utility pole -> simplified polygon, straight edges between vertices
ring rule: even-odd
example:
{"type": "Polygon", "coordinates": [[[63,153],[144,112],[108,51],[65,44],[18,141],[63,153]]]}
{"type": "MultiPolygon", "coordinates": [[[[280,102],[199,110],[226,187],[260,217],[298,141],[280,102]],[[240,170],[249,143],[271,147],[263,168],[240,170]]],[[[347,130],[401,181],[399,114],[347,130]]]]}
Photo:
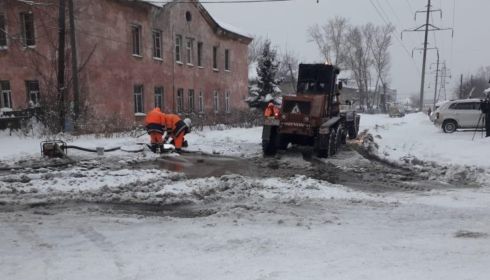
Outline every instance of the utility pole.
{"type": "Polygon", "coordinates": [[[65,0],[59,0],[59,31],[58,54],[58,74],[57,78],[58,82],[58,94],[60,125],[61,131],[64,131],[65,121],[65,110],[64,106],[65,92],[65,74],[64,76],[65,69],[65,28],[65,0]]]}
{"type": "Polygon", "coordinates": [[[449,78],[451,79],[452,77],[450,72],[446,65],[446,64],[445,60],[442,64],[442,66],[440,72],[440,81],[441,85],[439,87],[439,98],[440,98],[442,90],[444,90],[444,100],[448,99],[447,98],[446,93],[446,83],[447,85],[446,79],[449,78]]]}
{"type": "Polygon", "coordinates": [[[73,85],[73,95],[74,101],[73,99],[74,105],[73,109],[74,111],[74,115],[75,127],[80,113],[80,92],[79,83],[78,68],[77,49],[75,29],[74,10],[73,0],[68,0],[69,19],[70,27],[70,34],[71,56],[71,61],[73,85]]]}
{"type": "Polygon", "coordinates": [[[459,95],[459,99],[462,99],[463,95],[463,74],[461,74],[460,79],[460,84],[459,95]]]}
{"type": "MultiPolygon", "coordinates": [[[[437,67],[436,74],[435,87],[433,104],[433,108],[435,108],[436,101],[437,97],[438,81],[438,75],[440,71],[439,69],[440,61],[440,56],[439,49],[436,47],[427,48],[429,47],[423,47],[425,48],[414,48],[412,51],[412,56],[413,58],[414,51],[417,50],[422,50],[424,51],[424,55],[427,51],[432,50],[436,50],[437,56],[437,63],[436,61],[437,67]]],[[[424,79],[425,81],[425,78],[424,79]]]]}
{"type": "Polygon", "coordinates": [[[435,110],[436,106],[437,98],[438,80],[439,76],[439,72],[440,58],[439,51],[437,51],[437,55],[436,70],[435,86],[434,95],[433,106],[433,110],[435,110]]]}
{"type": "Polygon", "coordinates": [[[425,32],[424,43],[424,50],[422,68],[421,78],[420,93],[419,110],[422,112],[424,99],[425,79],[426,64],[427,54],[428,36],[429,32],[434,31],[452,30],[454,34],[454,30],[451,28],[440,28],[430,23],[430,14],[434,12],[440,12],[442,19],[442,10],[438,9],[439,10],[432,10],[431,0],[428,0],[427,9],[425,10],[415,12],[415,20],[418,13],[426,13],[426,23],[414,29],[403,30],[401,35],[403,40],[403,32],[425,32]]]}

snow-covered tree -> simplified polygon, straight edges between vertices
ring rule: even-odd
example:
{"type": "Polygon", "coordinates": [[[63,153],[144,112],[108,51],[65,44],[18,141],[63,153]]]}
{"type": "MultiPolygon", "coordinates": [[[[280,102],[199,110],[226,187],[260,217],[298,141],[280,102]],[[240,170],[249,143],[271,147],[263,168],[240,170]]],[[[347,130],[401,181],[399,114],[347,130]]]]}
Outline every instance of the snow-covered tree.
{"type": "Polygon", "coordinates": [[[249,97],[247,100],[251,107],[259,107],[264,108],[268,102],[273,101],[276,103],[280,103],[280,97],[281,91],[278,86],[277,73],[279,67],[279,63],[277,60],[277,50],[271,46],[270,40],[265,40],[261,53],[258,58],[257,73],[257,85],[250,85],[250,92],[249,97]]]}

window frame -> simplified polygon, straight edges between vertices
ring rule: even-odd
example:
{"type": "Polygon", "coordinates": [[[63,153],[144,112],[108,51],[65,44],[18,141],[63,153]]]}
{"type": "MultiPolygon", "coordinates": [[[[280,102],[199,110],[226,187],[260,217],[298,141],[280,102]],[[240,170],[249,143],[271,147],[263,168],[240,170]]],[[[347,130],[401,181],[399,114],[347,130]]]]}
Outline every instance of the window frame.
{"type": "Polygon", "coordinates": [[[202,91],[199,92],[198,101],[198,109],[199,113],[204,113],[204,95],[202,91]]]}
{"type": "Polygon", "coordinates": [[[163,109],[164,103],[164,87],[162,86],[157,86],[155,87],[154,88],[154,107],[159,107],[157,108],[163,109]]]}
{"type": "Polygon", "coordinates": [[[189,37],[186,37],[186,45],[185,43],[186,56],[185,60],[187,65],[192,66],[194,65],[193,62],[194,42],[194,39],[189,37]]]}
{"type": "Polygon", "coordinates": [[[26,80],[25,83],[26,86],[27,100],[28,105],[31,106],[31,101],[33,106],[35,107],[40,105],[41,96],[40,95],[40,90],[39,81],[37,80],[26,80]],[[33,97],[35,98],[33,100],[32,96],[33,97]],[[35,87],[32,86],[36,85],[35,86],[35,87]]]}
{"type": "Polygon", "coordinates": [[[20,13],[21,19],[21,32],[22,42],[25,48],[26,47],[32,48],[36,47],[36,33],[34,20],[34,16],[32,12],[22,12],[20,13]],[[31,17],[31,21],[29,21],[29,26],[27,26],[26,16],[27,16],[31,17]],[[31,27],[32,31],[32,34],[28,34],[28,28],[26,27],[31,27]],[[30,35],[32,36],[27,36],[30,35]]]}
{"type": "Polygon", "coordinates": [[[177,113],[183,113],[184,111],[184,89],[182,88],[178,88],[177,90],[176,107],[177,107],[176,110],[177,113]]]}
{"type": "Polygon", "coordinates": [[[231,113],[231,102],[230,104],[231,99],[231,95],[229,91],[226,91],[225,94],[225,112],[227,113],[231,113]]]}
{"type": "Polygon", "coordinates": [[[213,93],[213,107],[214,113],[219,113],[219,93],[216,89],[213,93]]]}
{"type": "Polygon", "coordinates": [[[197,45],[197,66],[202,68],[203,66],[203,59],[202,61],[203,55],[203,42],[198,42],[197,45]]]}
{"type": "Polygon", "coordinates": [[[189,89],[188,92],[188,111],[191,113],[195,112],[195,93],[194,89],[189,89]]]}
{"type": "Polygon", "coordinates": [[[213,62],[213,70],[217,71],[219,70],[218,66],[219,68],[218,61],[218,51],[219,47],[217,46],[213,46],[213,58],[212,56],[213,62]]]}
{"type": "Polygon", "coordinates": [[[163,47],[162,30],[157,29],[153,29],[152,31],[153,47],[153,58],[159,60],[163,60],[163,47]]]}
{"type": "Polygon", "coordinates": [[[229,49],[225,49],[225,58],[224,67],[225,71],[231,71],[230,66],[230,51],[229,49]]]}
{"type": "Polygon", "coordinates": [[[2,46],[2,42],[0,41],[0,50],[3,50],[8,49],[9,40],[8,39],[8,33],[7,18],[5,14],[4,13],[0,13],[0,40],[3,40],[4,40],[4,44],[2,46]],[[3,25],[3,26],[1,25],[2,23],[3,25]]]}
{"type": "Polygon", "coordinates": [[[175,62],[182,64],[182,35],[178,34],[175,37],[175,46],[174,50],[175,54],[175,62]]]}
{"type": "Polygon", "coordinates": [[[144,88],[143,84],[135,84],[133,87],[133,91],[134,113],[136,114],[143,113],[145,112],[144,107],[144,88]],[[138,91],[138,89],[141,89],[141,91],[138,91]]]}
{"type": "Polygon", "coordinates": [[[136,57],[142,57],[142,26],[139,24],[135,23],[131,24],[131,37],[132,55],[136,57]]]}
{"type": "Polygon", "coordinates": [[[2,80],[1,82],[0,80],[0,102],[1,108],[13,108],[10,81],[6,80],[2,80]],[[6,103],[8,103],[8,105],[4,104],[6,103]],[[7,87],[5,86],[6,84],[7,86],[7,87]],[[6,101],[7,98],[7,102],[6,101]]]}

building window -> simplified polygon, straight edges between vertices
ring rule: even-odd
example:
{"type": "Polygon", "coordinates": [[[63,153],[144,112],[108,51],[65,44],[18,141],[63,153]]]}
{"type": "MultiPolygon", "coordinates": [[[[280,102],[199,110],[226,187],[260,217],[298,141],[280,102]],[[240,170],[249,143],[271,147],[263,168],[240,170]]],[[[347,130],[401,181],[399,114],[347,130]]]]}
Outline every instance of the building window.
{"type": "Polygon", "coordinates": [[[198,103],[198,107],[199,113],[203,113],[204,111],[204,98],[202,90],[200,93],[199,91],[198,103]]]}
{"type": "Polygon", "coordinates": [[[155,107],[157,107],[163,109],[163,105],[164,88],[162,87],[155,87],[155,91],[154,102],[155,107]]]}
{"type": "Polygon", "coordinates": [[[175,58],[176,62],[182,62],[181,56],[182,40],[182,36],[180,35],[176,35],[175,48],[175,58]]]}
{"type": "Polygon", "coordinates": [[[203,63],[202,65],[202,58],[203,44],[202,42],[198,42],[197,47],[197,63],[199,67],[202,67],[203,63]]]}
{"type": "Polygon", "coordinates": [[[39,106],[40,102],[40,97],[39,82],[35,80],[31,80],[33,81],[26,81],[26,87],[28,103],[29,107],[39,106]]]}
{"type": "Polygon", "coordinates": [[[189,97],[188,95],[189,99],[188,98],[189,105],[188,105],[189,107],[189,112],[194,112],[195,110],[195,96],[194,91],[193,89],[189,89],[189,93],[188,91],[189,97]]]}
{"type": "Polygon", "coordinates": [[[152,34],[153,40],[153,57],[156,58],[160,58],[160,60],[163,56],[162,55],[162,32],[159,30],[153,30],[152,34]]]}
{"type": "Polygon", "coordinates": [[[184,110],[184,89],[180,88],[177,91],[177,113],[182,113],[184,110]]]}
{"type": "Polygon", "coordinates": [[[218,64],[217,60],[218,48],[219,47],[215,46],[213,48],[213,69],[218,69],[218,64]]]}
{"type": "Polygon", "coordinates": [[[34,17],[32,13],[22,13],[20,14],[21,18],[21,22],[22,26],[21,25],[22,35],[22,39],[25,47],[26,46],[35,46],[36,42],[35,41],[34,17]]]}
{"type": "Polygon", "coordinates": [[[229,49],[225,49],[225,70],[230,70],[230,53],[229,49]]]}
{"type": "Polygon", "coordinates": [[[5,15],[1,14],[0,15],[0,49],[6,49],[7,47],[7,39],[6,22],[5,15]]]}
{"type": "Polygon", "coordinates": [[[230,111],[230,92],[226,92],[225,95],[225,111],[226,113],[230,113],[231,109],[230,111]]]}
{"type": "Polygon", "coordinates": [[[2,101],[1,106],[3,108],[12,108],[11,91],[10,86],[10,82],[8,81],[0,81],[1,103],[2,101]]]}
{"type": "Polygon", "coordinates": [[[194,40],[191,38],[187,38],[186,43],[186,58],[187,64],[192,65],[193,63],[193,56],[194,40]]]}
{"type": "Polygon", "coordinates": [[[132,54],[137,56],[141,56],[141,26],[139,25],[133,25],[131,26],[132,38],[132,54]]]}
{"type": "Polygon", "coordinates": [[[144,113],[144,102],[143,89],[143,85],[135,85],[134,88],[134,112],[137,113],[144,113]]]}
{"type": "Polygon", "coordinates": [[[217,91],[214,91],[213,100],[213,108],[215,113],[218,113],[219,111],[219,95],[217,91]]]}

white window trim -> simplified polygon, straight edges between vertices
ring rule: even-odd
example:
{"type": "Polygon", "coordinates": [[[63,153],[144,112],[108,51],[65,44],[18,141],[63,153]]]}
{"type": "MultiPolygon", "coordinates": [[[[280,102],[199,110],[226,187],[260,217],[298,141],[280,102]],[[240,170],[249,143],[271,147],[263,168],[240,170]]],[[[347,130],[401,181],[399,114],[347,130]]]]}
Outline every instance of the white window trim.
{"type": "Polygon", "coordinates": [[[177,64],[183,64],[182,57],[182,44],[183,39],[182,35],[178,34],[175,35],[174,44],[174,59],[177,64]],[[177,45],[179,48],[179,52],[177,52],[177,45]],[[180,44],[177,44],[178,40],[176,39],[179,39],[180,44]],[[179,53],[179,56],[177,60],[177,57],[177,53],[179,53]]]}
{"type": "Polygon", "coordinates": [[[145,109],[144,102],[144,88],[143,84],[136,84],[134,85],[133,86],[133,96],[135,104],[134,103],[135,107],[134,109],[140,109],[140,111],[135,110],[134,114],[140,114],[144,113],[145,109]],[[136,108],[137,106],[136,100],[136,96],[140,96],[141,98],[141,108],[136,108]],[[141,87],[141,92],[137,93],[136,91],[136,87],[141,87]]]}
{"type": "Polygon", "coordinates": [[[157,29],[153,29],[152,31],[153,47],[153,53],[152,55],[155,60],[163,61],[163,33],[161,30],[157,29]],[[154,34],[157,33],[161,36],[159,36],[160,50],[160,57],[154,56],[155,52],[155,41],[154,34]]]}
{"type": "Polygon", "coordinates": [[[194,66],[193,62],[194,58],[194,39],[190,37],[186,37],[186,44],[185,48],[186,52],[186,65],[190,66],[194,66]],[[189,41],[190,43],[190,48],[189,45],[189,41]]]}
{"type": "Polygon", "coordinates": [[[204,101],[204,95],[203,91],[200,91],[199,93],[198,102],[199,108],[199,112],[197,113],[204,113],[205,110],[204,109],[205,104],[204,101]]]}
{"type": "MultiPolygon", "coordinates": [[[[33,49],[36,48],[37,39],[36,36],[37,32],[36,31],[36,26],[34,23],[34,17],[33,20],[33,31],[35,43],[34,45],[27,45],[27,39],[25,35],[25,29],[24,31],[25,25],[24,19],[23,16],[21,20],[22,28],[21,32],[22,32],[21,36],[22,40],[22,44],[24,49],[29,48],[33,49]]],[[[29,14],[29,12],[23,12],[20,14],[29,14]]]]}
{"type": "Polygon", "coordinates": [[[213,94],[213,107],[214,113],[219,113],[220,102],[219,101],[219,93],[218,91],[214,91],[213,94]]]}
{"type": "Polygon", "coordinates": [[[143,56],[143,44],[142,39],[143,41],[142,29],[142,25],[138,23],[133,23],[129,26],[131,26],[131,48],[132,48],[131,52],[133,57],[142,58],[143,56]],[[135,26],[138,30],[138,49],[139,53],[134,53],[134,39],[133,28],[135,28],[135,26]]]}
{"type": "Polygon", "coordinates": [[[231,102],[230,104],[231,99],[231,95],[229,91],[228,91],[226,92],[225,93],[225,113],[231,113],[231,102]]]}
{"type": "Polygon", "coordinates": [[[231,72],[231,53],[230,49],[225,49],[224,68],[225,72],[231,72]],[[226,56],[226,53],[228,53],[228,56],[226,56]],[[228,60],[228,66],[226,63],[228,60]]]}

